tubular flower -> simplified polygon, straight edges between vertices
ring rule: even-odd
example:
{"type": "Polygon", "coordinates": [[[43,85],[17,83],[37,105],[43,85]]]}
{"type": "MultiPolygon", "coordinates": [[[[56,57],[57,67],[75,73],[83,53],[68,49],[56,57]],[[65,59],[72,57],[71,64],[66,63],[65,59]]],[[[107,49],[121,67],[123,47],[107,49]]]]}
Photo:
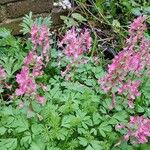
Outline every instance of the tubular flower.
{"type": "Polygon", "coordinates": [[[31,94],[36,92],[36,85],[34,79],[29,76],[29,68],[24,66],[23,68],[22,66],[22,69],[20,73],[16,75],[16,80],[19,85],[19,87],[20,88],[16,89],[16,95],[18,96],[26,94],[31,94]]]}
{"type": "Polygon", "coordinates": [[[136,19],[133,22],[130,26],[129,32],[130,36],[127,40],[127,46],[120,52],[118,54],[112,61],[112,64],[108,65],[108,72],[103,78],[99,79],[99,83],[101,84],[101,87],[106,93],[111,92],[114,94],[118,93],[119,94],[123,94],[124,92],[128,92],[127,96],[128,98],[128,103],[131,108],[131,104],[136,97],[141,95],[138,89],[140,86],[140,81],[136,80],[136,78],[138,78],[142,76],[144,70],[147,70],[148,74],[150,73],[150,53],[150,40],[146,39],[144,35],[144,31],[146,30],[146,26],[144,22],[146,18],[145,16],[141,16],[136,19]],[[134,76],[134,82],[133,80],[132,82],[133,78],[134,76]]]}
{"type": "Polygon", "coordinates": [[[127,125],[116,125],[116,130],[120,129],[125,128],[127,129],[127,133],[124,136],[124,140],[128,141],[130,139],[133,144],[143,144],[148,142],[148,138],[150,137],[150,120],[149,118],[145,118],[142,116],[132,116],[131,115],[130,120],[127,125]]]}
{"type": "Polygon", "coordinates": [[[0,66],[0,80],[7,78],[6,77],[6,73],[4,69],[0,66]]]}
{"type": "Polygon", "coordinates": [[[31,29],[31,38],[33,45],[34,43],[33,51],[37,51],[36,50],[39,45],[41,48],[41,56],[43,59],[44,57],[47,63],[49,60],[49,56],[50,42],[49,38],[50,34],[48,27],[44,25],[40,26],[42,25],[38,26],[40,25],[33,25],[31,29]]]}
{"type": "MultiPolygon", "coordinates": [[[[66,76],[73,67],[75,68],[76,64],[78,65],[82,63],[82,64],[86,64],[87,62],[88,61],[84,58],[84,54],[91,51],[90,50],[92,45],[92,39],[88,30],[89,29],[85,29],[83,32],[79,31],[73,27],[73,28],[66,33],[62,40],[59,44],[59,47],[61,47],[63,52],[68,59],[70,59],[70,64],[68,64],[65,70],[61,72],[62,77],[66,76]]],[[[69,79],[70,81],[70,76],[67,76],[67,80],[69,79]]]]}
{"type": "Polygon", "coordinates": [[[68,31],[62,40],[59,44],[59,46],[63,48],[63,51],[64,53],[68,58],[71,57],[76,61],[80,55],[81,55],[85,52],[86,52],[90,51],[92,43],[92,37],[91,39],[90,34],[86,28],[85,31],[83,33],[79,34],[78,33],[76,29],[74,28],[72,28],[72,29],[68,31]],[[65,47],[63,46],[64,44],[65,46],[65,47]]]}

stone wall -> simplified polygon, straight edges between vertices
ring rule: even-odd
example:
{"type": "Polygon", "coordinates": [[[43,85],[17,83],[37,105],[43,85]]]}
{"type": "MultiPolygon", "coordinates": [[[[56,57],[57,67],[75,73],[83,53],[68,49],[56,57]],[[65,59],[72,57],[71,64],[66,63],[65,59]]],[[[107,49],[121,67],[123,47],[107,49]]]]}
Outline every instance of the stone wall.
{"type": "Polygon", "coordinates": [[[0,27],[5,27],[11,29],[14,35],[15,33],[15,35],[19,34],[20,27],[19,24],[21,23],[23,15],[30,13],[28,12],[32,11],[34,15],[34,17],[42,16],[44,17],[50,14],[52,14],[51,15],[53,22],[53,26],[55,27],[61,24],[62,22],[60,19],[60,15],[66,15],[67,13],[68,12],[61,9],[63,8],[59,8],[53,7],[53,0],[0,0],[0,27]]]}

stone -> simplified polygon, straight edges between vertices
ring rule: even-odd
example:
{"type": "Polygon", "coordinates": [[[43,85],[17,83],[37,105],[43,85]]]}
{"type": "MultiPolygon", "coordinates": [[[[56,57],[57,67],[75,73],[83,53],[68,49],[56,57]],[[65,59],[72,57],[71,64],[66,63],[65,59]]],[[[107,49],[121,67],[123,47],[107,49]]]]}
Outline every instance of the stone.
{"type": "Polygon", "coordinates": [[[7,13],[7,17],[10,18],[15,18],[23,16],[26,14],[28,14],[31,10],[33,13],[34,14],[46,13],[51,12],[53,5],[53,0],[26,0],[24,1],[23,1],[12,3],[7,4],[6,9],[7,13]]]}
{"type": "Polygon", "coordinates": [[[17,0],[0,0],[0,4],[6,4],[7,3],[19,1],[17,0]]]}
{"type": "Polygon", "coordinates": [[[5,20],[6,15],[5,17],[5,11],[4,7],[0,6],[0,23],[5,20]]]}
{"type": "Polygon", "coordinates": [[[22,21],[22,19],[20,18],[18,19],[8,20],[4,21],[6,22],[0,23],[0,27],[6,27],[4,28],[8,29],[12,31],[12,34],[17,35],[21,34],[20,33],[19,30],[20,32],[21,28],[19,25],[22,21]]]}

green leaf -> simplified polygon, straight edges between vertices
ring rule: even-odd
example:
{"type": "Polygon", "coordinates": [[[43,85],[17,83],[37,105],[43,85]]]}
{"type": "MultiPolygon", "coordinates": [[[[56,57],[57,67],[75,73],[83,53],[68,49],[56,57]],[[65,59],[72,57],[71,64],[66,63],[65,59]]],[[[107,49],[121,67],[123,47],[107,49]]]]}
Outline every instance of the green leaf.
{"type": "Polygon", "coordinates": [[[150,7],[144,7],[144,10],[143,10],[145,14],[150,14],[150,7]]]}
{"type": "Polygon", "coordinates": [[[106,136],[105,132],[100,128],[98,128],[101,135],[105,138],[106,136]]]}
{"type": "Polygon", "coordinates": [[[120,24],[118,20],[113,20],[112,25],[113,26],[117,28],[120,27],[120,24]]]}
{"type": "Polygon", "coordinates": [[[41,150],[41,149],[36,143],[32,143],[30,150],[41,150]]]}
{"type": "Polygon", "coordinates": [[[113,115],[113,118],[117,119],[118,121],[122,122],[127,121],[125,120],[129,117],[128,116],[127,112],[123,111],[119,111],[121,112],[117,112],[117,113],[113,115]]]}
{"type": "Polygon", "coordinates": [[[71,16],[75,19],[80,22],[86,21],[86,20],[81,14],[77,13],[72,13],[72,15],[71,16]]]}
{"type": "Polygon", "coordinates": [[[78,26],[78,24],[74,19],[70,18],[69,17],[68,21],[65,22],[68,28],[74,26],[78,26]]]}
{"type": "Polygon", "coordinates": [[[98,125],[99,124],[101,120],[100,119],[101,117],[99,113],[93,113],[93,121],[94,125],[98,125]]]}
{"type": "Polygon", "coordinates": [[[144,79],[147,80],[144,82],[147,82],[143,84],[145,85],[143,85],[141,90],[145,97],[145,98],[150,99],[150,79],[148,78],[144,79]]]}
{"type": "Polygon", "coordinates": [[[65,21],[66,20],[69,18],[65,16],[60,16],[61,19],[65,21]]]}
{"type": "Polygon", "coordinates": [[[134,8],[130,11],[136,16],[140,16],[141,15],[140,8],[134,8]]]}
{"type": "Polygon", "coordinates": [[[140,149],[141,150],[149,150],[150,148],[150,144],[141,144],[140,149]]]}
{"type": "Polygon", "coordinates": [[[134,147],[130,145],[126,142],[124,142],[120,145],[120,149],[123,150],[135,150],[132,148],[134,147]]]}
{"type": "Polygon", "coordinates": [[[88,142],[86,138],[80,137],[78,137],[79,141],[80,144],[85,147],[86,145],[87,147],[88,142]]]}
{"type": "Polygon", "coordinates": [[[32,107],[34,112],[39,113],[41,110],[42,109],[40,104],[35,101],[32,101],[32,107]]]}
{"type": "Polygon", "coordinates": [[[23,136],[20,141],[21,146],[28,147],[28,145],[30,145],[32,141],[32,138],[30,132],[28,132],[27,135],[23,136]]]}
{"type": "Polygon", "coordinates": [[[29,15],[26,15],[23,17],[23,21],[20,26],[22,27],[21,33],[22,31],[24,35],[30,32],[31,30],[31,28],[34,22],[33,21],[32,16],[32,12],[30,12],[29,15]]]}
{"type": "Polygon", "coordinates": [[[85,150],[94,150],[94,147],[93,149],[91,145],[88,145],[85,150]]]}
{"type": "Polygon", "coordinates": [[[12,126],[13,127],[15,128],[16,132],[20,133],[25,131],[29,129],[29,126],[27,118],[25,118],[22,116],[17,116],[15,119],[15,120],[12,126]]]}
{"type": "Polygon", "coordinates": [[[145,109],[139,105],[137,105],[136,108],[137,112],[141,113],[145,112],[145,109]]]}
{"type": "Polygon", "coordinates": [[[3,125],[5,125],[5,127],[12,127],[13,122],[14,124],[15,118],[11,116],[6,117],[2,118],[2,119],[1,121],[3,125]]]}
{"type": "Polygon", "coordinates": [[[13,113],[12,106],[7,106],[9,107],[4,107],[2,111],[3,115],[13,115],[11,116],[15,115],[13,113]]]}
{"type": "Polygon", "coordinates": [[[33,124],[31,127],[32,132],[36,135],[41,134],[43,132],[44,128],[45,127],[41,124],[33,124]]]}
{"type": "Polygon", "coordinates": [[[11,35],[11,33],[8,29],[4,28],[0,28],[0,38],[5,38],[11,35]]]}
{"type": "Polygon", "coordinates": [[[0,150],[16,150],[17,146],[17,139],[15,138],[8,138],[6,139],[0,139],[0,150]]]}
{"type": "Polygon", "coordinates": [[[63,117],[61,126],[68,128],[72,127],[71,126],[71,124],[70,124],[73,119],[75,119],[75,116],[71,115],[68,115],[63,117]]]}
{"type": "Polygon", "coordinates": [[[6,134],[5,133],[7,129],[4,127],[0,127],[0,135],[6,134]]]}
{"type": "Polygon", "coordinates": [[[104,121],[106,122],[102,122],[98,128],[100,133],[103,137],[106,137],[106,133],[104,132],[111,132],[112,130],[112,128],[110,124],[109,126],[109,121],[104,121]]]}
{"type": "Polygon", "coordinates": [[[102,146],[101,146],[99,141],[94,140],[90,142],[90,143],[94,149],[95,150],[101,150],[102,148],[102,146]]]}

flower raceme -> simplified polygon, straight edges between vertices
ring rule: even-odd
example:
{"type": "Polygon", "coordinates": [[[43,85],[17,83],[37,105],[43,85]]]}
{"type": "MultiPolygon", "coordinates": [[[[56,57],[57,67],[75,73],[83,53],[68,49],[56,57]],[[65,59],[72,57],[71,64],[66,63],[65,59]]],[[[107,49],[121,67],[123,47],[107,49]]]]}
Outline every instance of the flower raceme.
{"type": "Polygon", "coordinates": [[[7,75],[6,74],[5,70],[1,65],[0,68],[0,84],[4,86],[5,86],[5,84],[4,80],[5,80],[7,75]]]}
{"type": "Polygon", "coordinates": [[[42,75],[43,73],[43,66],[45,66],[43,62],[43,58],[41,56],[37,56],[36,52],[31,51],[24,60],[24,65],[31,68],[32,66],[32,76],[36,77],[42,75]]]}
{"type": "Polygon", "coordinates": [[[19,85],[19,87],[20,88],[16,89],[16,95],[19,96],[25,94],[30,94],[28,95],[35,93],[36,91],[36,85],[34,79],[29,76],[29,68],[25,66],[23,66],[19,75],[18,73],[16,76],[16,80],[19,85]]]}
{"type": "Polygon", "coordinates": [[[145,118],[142,116],[132,116],[131,115],[130,120],[127,125],[118,125],[116,126],[116,130],[121,130],[119,129],[125,128],[127,129],[127,133],[125,134],[124,138],[127,142],[130,138],[132,140],[130,141],[134,144],[139,144],[137,143],[141,144],[149,142],[148,141],[149,136],[150,138],[150,119],[146,118],[145,118]]]}
{"type": "Polygon", "coordinates": [[[29,94],[27,95],[31,94],[35,94],[36,92],[37,86],[35,82],[36,77],[40,76],[40,74],[41,76],[43,72],[42,68],[43,70],[43,65],[42,58],[41,56],[37,56],[36,52],[31,51],[25,58],[24,61],[24,66],[22,68],[20,73],[16,75],[16,80],[19,85],[19,87],[20,88],[16,89],[16,95],[21,96],[19,95],[29,94]]]}
{"type": "Polygon", "coordinates": [[[6,74],[4,69],[0,66],[0,81],[6,78],[6,74]]]}
{"type": "Polygon", "coordinates": [[[17,96],[26,95],[31,96],[29,95],[34,95],[37,100],[40,104],[43,104],[45,100],[44,101],[44,97],[40,96],[38,92],[37,93],[37,88],[41,86],[39,85],[37,85],[36,80],[37,77],[42,75],[43,73],[43,67],[45,66],[44,61],[47,62],[49,61],[49,47],[50,49],[49,35],[50,35],[48,27],[44,25],[38,26],[40,25],[33,25],[31,31],[31,40],[33,44],[33,48],[24,59],[24,64],[21,70],[21,72],[16,75],[16,80],[19,85],[19,88],[16,89],[16,94],[17,96]],[[40,47],[41,51],[41,53],[39,57],[37,53],[37,48],[40,47]]]}
{"type": "Polygon", "coordinates": [[[118,54],[113,60],[111,65],[108,65],[108,73],[102,78],[99,81],[103,90],[107,93],[111,93],[116,94],[116,93],[121,94],[125,94],[123,93],[127,92],[128,103],[129,107],[133,107],[133,103],[131,106],[131,102],[138,96],[140,96],[140,91],[137,90],[140,86],[140,82],[138,78],[143,76],[144,69],[145,70],[147,70],[147,76],[149,72],[150,74],[150,53],[149,55],[150,49],[149,50],[150,44],[150,40],[146,39],[144,35],[144,31],[146,30],[146,26],[144,22],[146,18],[145,16],[141,16],[136,19],[133,22],[130,26],[129,33],[130,36],[127,40],[127,46],[120,52],[118,54]]]}
{"type": "Polygon", "coordinates": [[[71,57],[75,62],[79,57],[80,56],[86,52],[90,51],[92,43],[92,37],[91,39],[90,34],[86,28],[85,31],[83,33],[79,34],[78,34],[77,30],[73,27],[72,29],[67,32],[62,40],[59,44],[60,47],[63,48],[63,51],[65,55],[69,58],[71,57]],[[64,45],[66,46],[63,46],[64,45]]]}
{"type": "Polygon", "coordinates": [[[46,25],[36,25],[36,24],[32,26],[31,31],[31,40],[34,46],[33,49],[33,51],[36,51],[38,46],[40,46],[41,50],[41,57],[44,58],[44,57],[46,58],[46,62],[50,61],[49,60],[49,56],[50,42],[49,38],[50,34],[49,29],[46,25]]]}
{"type": "MultiPolygon", "coordinates": [[[[87,62],[83,55],[84,55],[84,53],[90,52],[90,51],[92,44],[92,39],[88,30],[89,29],[85,29],[83,32],[79,31],[74,27],[66,33],[62,40],[59,44],[59,47],[61,47],[63,52],[68,59],[72,59],[70,60],[70,64],[68,64],[64,72],[63,70],[61,73],[61,75],[64,77],[74,66],[76,62],[78,64],[83,63],[83,64],[87,63],[87,62]]],[[[70,77],[67,77],[67,79],[70,79],[70,77]]]]}
{"type": "Polygon", "coordinates": [[[43,74],[43,64],[42,59],[39,55],[38,57],[35,52],[29,52],[29,53],[24,60],[24,65],[21,70],[21,72],[16,75],[16,80],[19,85],[19,87],[20,88],[16,89],[16,95],[19,96],[24,95],[29,96],[34,95],[37,100],[40,104],[43,104],[44,102],[44,97],[40,96],[37,91],[37,88],[40,87],[40,86],[36,84],[36,77],[37,77],[43,74]]]}

